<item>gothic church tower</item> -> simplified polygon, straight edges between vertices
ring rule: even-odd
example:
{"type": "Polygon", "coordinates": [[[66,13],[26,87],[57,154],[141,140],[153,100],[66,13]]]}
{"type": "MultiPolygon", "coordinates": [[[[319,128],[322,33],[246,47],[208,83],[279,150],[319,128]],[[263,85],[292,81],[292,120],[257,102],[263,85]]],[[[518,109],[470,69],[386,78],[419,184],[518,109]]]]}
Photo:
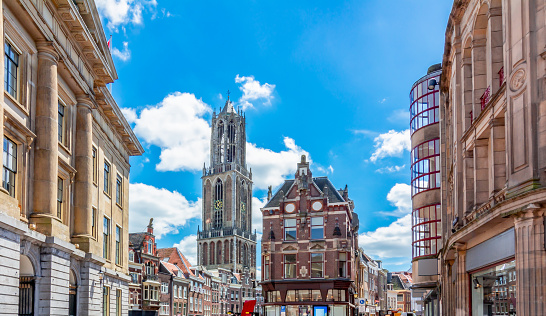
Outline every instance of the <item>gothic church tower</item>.
{"type": "Polygon", "coordinates": [[[235,110],[228,94],[228,98],[223,109],[219,114],[213,113],[211,128],[210,167],[204,167],[202,179],[203,197],[202,231],[198,227],[198,264],[208,269],[223,268],[228,269],[239,274],[247,269],[254,280],[256,276],[256,235],[251,232],[252,216],[252,174],[246,169],[246,143],[245,120],[243,113],[235,110]]]}

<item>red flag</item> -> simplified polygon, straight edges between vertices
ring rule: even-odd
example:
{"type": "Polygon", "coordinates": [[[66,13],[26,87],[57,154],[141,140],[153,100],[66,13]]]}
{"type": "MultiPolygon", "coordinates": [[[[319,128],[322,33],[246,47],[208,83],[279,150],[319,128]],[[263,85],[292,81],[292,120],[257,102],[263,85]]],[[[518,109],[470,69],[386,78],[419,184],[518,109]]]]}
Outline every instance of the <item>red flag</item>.
{"type": "Polygon", "coordinates": [[[256,304],[256,300],[247,300],[249,301],[245,301],[243,307],[242,311],[241,316],[251,316],[254,311],[255,306],[256,304]]]}
{"type": "Polygon", "coordinates": [[[108,49],[111,50],[111,48],[112,34],[107,42],[108,49]]]}

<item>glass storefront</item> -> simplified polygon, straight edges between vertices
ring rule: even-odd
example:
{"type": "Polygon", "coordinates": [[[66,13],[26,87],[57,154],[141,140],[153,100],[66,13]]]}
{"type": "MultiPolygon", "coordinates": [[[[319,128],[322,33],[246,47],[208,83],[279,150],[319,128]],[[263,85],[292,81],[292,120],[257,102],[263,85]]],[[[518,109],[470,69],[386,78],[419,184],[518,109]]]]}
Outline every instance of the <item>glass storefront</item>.
{"type": "Polygon", "coordinates": [[[264,306],[264,312],[265,316],[346,316],[348,312],[348,305],[340,305],[334,304],[336,305],[289,305],[281,306],[277,305],[273,306],[264,306]]]}
{"type": "Polygon", "coordinates": [[[472,315],[477,316],[485,316],[516,315],[516,279],[515,260],[500,264],[490,268],[471,274],[472,298],[472,315]]]}

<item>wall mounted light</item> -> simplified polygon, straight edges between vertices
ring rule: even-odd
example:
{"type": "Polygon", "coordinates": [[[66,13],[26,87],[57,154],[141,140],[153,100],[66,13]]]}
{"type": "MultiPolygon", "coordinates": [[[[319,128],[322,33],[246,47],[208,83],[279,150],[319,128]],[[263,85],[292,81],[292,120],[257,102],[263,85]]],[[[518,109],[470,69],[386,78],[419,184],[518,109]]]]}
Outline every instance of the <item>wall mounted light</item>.
{"type": "Polygon", "coordinates": [[[439,85],[439,81],[438,83],[436,79],[431,79],[428,84],[428,90],[434,90],[437,85],[439,85]]]}
{"type": "Polygon", "coordinates": [[[473,281],[475,290],[476,289],[481,288],[482,286],[477,279],[478,278],[474,278],[473,281]]]}

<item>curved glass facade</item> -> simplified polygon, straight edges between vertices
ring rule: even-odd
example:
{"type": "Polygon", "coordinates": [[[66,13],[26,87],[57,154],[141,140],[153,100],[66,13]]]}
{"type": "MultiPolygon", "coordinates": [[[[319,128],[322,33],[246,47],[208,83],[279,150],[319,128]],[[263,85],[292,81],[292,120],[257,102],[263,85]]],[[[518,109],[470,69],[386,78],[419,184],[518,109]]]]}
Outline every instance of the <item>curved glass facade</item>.
{"type": "Polygon", "coordinates": [[[430,80],[435,79],[439,84],[441,72],[434,72],[422,78],[413,85],[410,94],[410,123],[411,135],[417,130],[423,127],[439,122],[439,85],[435,85],[434,90],[428,90],[428,84],[430,80]]]}
{"type": "Polygon", "coordinates": [[[412,241],[413,239],[413,258],[416,258],[430,255],[434,255],[437,253],[440,240],[441,223],[440,222],[440,204],[435,204],[416,209],[413,210],[413,224],[412,228],[413,234],[412,241]]]}
{"type": "Polygon", "coordinates": [[[419,146],[414,147],[411,153],[411,191],[412,197],[421,192],[432,189],[440,188],[440,142],[439,138],[437,138],[418,145],[419,146]]]}

